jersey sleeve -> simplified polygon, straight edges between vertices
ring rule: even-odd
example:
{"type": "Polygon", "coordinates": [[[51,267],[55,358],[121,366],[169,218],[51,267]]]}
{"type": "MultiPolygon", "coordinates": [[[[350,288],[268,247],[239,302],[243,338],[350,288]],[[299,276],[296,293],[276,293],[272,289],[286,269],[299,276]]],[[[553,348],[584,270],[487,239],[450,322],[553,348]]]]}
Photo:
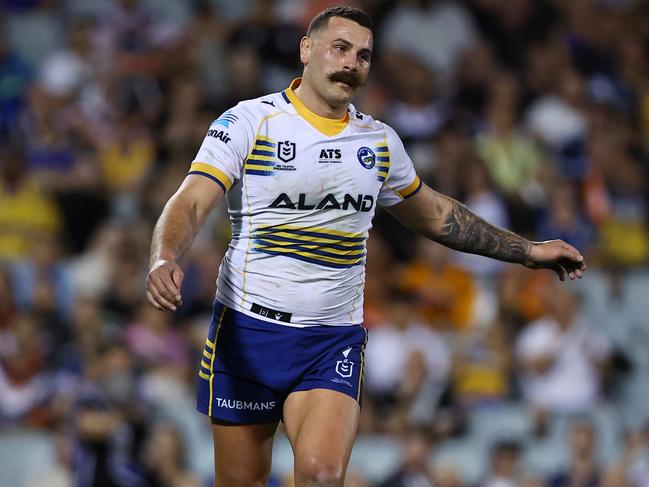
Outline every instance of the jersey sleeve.
{"type": "Polygon", "coordinates": [[[422,183],[415,171],[412,161],[408,155],[400,138],[391,127],[385,125],[386,141],[385,147],[380,148],[383,152],[377,153],[378,161],[380,166],[388,165],[388,174],[381,188],[379,195],[378,203],[384,206],[392,206],[414,195],[420,190],[422,183]]]}
{"type": "Polygon", "coordinates": [[[212,122],[195,158],[192,163],[188,174],[198,174],[210,178],[222,187],[225,192],[239,179],[244,161],[249,153],[254,135],[255,125],[252,114],[239,104],[225,112],[212,122]]]}

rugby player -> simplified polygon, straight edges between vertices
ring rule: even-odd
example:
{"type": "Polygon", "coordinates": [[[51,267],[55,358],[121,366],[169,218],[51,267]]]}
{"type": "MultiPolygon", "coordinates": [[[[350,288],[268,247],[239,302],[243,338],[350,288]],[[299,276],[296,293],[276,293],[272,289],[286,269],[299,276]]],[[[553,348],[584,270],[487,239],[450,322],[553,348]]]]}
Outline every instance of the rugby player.
{"type": "Polygon", "coordinates": [[[215,486],[265,486],[271,470],[271,448],[278,421],[282,420],[294,452],[294,475],[296,486],[342,486],[359,419],[366,329],[362,326],[365,244],[377,204],[384,206],[409,229],[451,248],[537,268],[553,269],[561,277],[580,278],[587,267],[578,250],[561,241],[533,242],[484,222],[460,203],[422,184],[397,134],[391,127],[357,110],[350,102],[369,74],[373,48],[372,21],[363,11],[349,7],[333,7],[322,12],[313,19],[299,46],[304,73],[284,91],[241,102],[213,121],[183,183],[164,207],[152,238],[151,265],[146,284],[148,300],[156,309],[175,311],[180,304],[183,273],[178,262],[211,211],[225,195],[232,224],[232,240],[219,270],[213,314],[198,375],[198,410],[212,418],[215,460],[215,486]]]}

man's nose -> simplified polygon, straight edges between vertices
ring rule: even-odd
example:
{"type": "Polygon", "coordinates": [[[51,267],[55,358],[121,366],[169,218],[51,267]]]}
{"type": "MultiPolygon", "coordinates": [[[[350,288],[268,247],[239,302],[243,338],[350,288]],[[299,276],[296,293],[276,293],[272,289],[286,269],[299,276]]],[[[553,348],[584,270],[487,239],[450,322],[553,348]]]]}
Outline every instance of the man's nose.
{"type": "Polygon", "coordinates": [[[354,72],[358,71],[358,59],[355,53],[349,53],[345,56],[344,60],[344,64],[343,69],[346,71],[350,71],[354,72]]]}

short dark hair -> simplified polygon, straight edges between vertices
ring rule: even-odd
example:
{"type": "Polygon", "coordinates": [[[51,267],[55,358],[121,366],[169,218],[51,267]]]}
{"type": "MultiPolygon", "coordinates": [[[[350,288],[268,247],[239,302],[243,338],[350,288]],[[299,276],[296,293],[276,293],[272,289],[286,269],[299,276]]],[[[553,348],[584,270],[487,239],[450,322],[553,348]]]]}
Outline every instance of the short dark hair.
{"type": "Polygon", "coordinates": [[[373,31],[373,24],[372,20],[366,12],[358,8],[349,6],[337,6],[328,8],[317,14],[311,22],[307,30],[307,36],[311,36],[315,32],[326,26],[330,18],[335,17],[341,17],[353,21],[362,26],[367,28],[371,31],[373,31]]]}

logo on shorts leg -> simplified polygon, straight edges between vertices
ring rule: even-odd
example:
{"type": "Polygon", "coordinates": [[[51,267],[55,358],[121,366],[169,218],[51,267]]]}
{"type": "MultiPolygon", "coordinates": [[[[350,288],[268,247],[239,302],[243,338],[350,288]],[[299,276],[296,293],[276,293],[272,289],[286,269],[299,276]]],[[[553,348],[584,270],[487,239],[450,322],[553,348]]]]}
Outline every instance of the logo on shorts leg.
{"type": "Polygon", "coordinates": [[[351,377],[353,373],[353,367],[354,363],[350,360],[347,359],[348,356],[351,350],[350,346],[341,353],[345,356],[344,360],[338,360],[336,364],[336,373],[345,378],[351,377]]]}

